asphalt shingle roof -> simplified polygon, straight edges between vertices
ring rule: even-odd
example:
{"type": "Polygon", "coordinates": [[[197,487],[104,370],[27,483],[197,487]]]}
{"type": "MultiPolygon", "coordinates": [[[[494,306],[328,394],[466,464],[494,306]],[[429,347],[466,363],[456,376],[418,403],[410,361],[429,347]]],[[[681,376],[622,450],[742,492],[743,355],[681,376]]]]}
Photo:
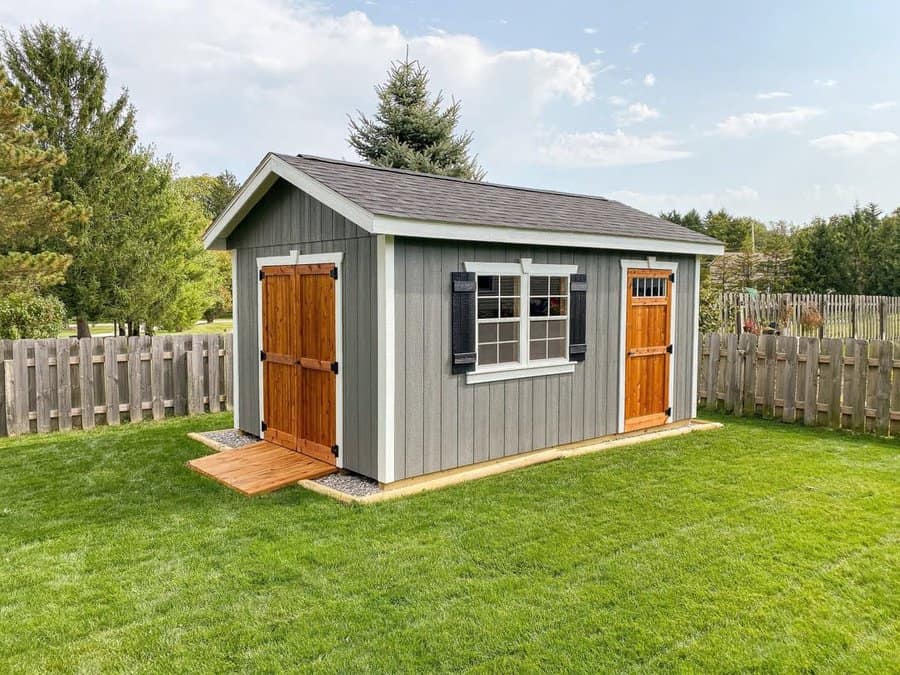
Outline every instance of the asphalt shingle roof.
{"type": "Polygon", "coordinates": [[[513,227],[547,231],[566,231],[700,243],[718,243],[715,239],[609,199],[598,197],[472,181],[304,155],[279,155],[282,159],[373,214],[463,224],[513,227]]]}

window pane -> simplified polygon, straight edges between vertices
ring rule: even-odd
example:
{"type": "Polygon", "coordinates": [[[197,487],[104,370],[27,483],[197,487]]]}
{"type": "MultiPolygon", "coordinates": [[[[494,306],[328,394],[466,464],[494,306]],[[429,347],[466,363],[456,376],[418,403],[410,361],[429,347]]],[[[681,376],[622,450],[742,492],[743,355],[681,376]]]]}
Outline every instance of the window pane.
{"type": "Polygon", "coordinates": [[[530,316],[535,317],[548,316],[548,299],[539,297],[530,297],[530,316]]]}
{"type": "Polygon", "coordinates": [[[539,340],[532,340],[530,343],[530,359],[535,360],[546,359],[546,341],[542,339],[539,340]]]}
{"type": "Polygon", "coordinates": [[[548,340],[548,358],[563,358],[564,356],[565,339],[558,339],[556,340],[548,340]]]}
{"type": "Polygon", "coordinates": [[[520,298],[501,298],[500,303],[500,316],[504,318],[519,317],[519,312],[520,298]]]}
{"type": "Polygon", "coordinates": [[[567,298],[550,298],[549,303],[550,316],[565,316],[567,312],[567,298]]]}
{"type": "Polygon", "coordinates": [[[498,327],[496,323],[486,323],[482,324],[479,324],[478,331],[478,335],[479,343],[493,342],[497,342],[497,333],[498,327]]]}
{"type": "Polygon", "coordinates": [[[553,321],[547,322],[549,326],[548,333],[549,337],[554,338],[565,337],[565,333],[567,322],[562,320],[558,321],[553,321]]]}
{"type": "Polygon", "coordinates": [[[497,361],[497,344],[491,344],[489,345],[481,345],[478,349],[478,363],[485,365],[495,364],[497,361]]]}
{"type": "Polygon", "coordinates": [[[498,281],[498,277],[494,276],[478,276],[478,296],[494,296],[498,295],[499,286],[498,281]]]}
{"type": "Polygon", "coordinates": [[[550,295],[567,295],[567,283],[568,279],[565,277],[550,277],[550,295]]]}
{"type": "Polygon", "coordinates": [[[547,333],[547,326],[548,322],[539,320],[532,320],[531,323],[530,338],[542,338],[546,337],[547,333]]]}
{"type": "Polygon", "coordinates": [[[500,278],[500,295],[505,296],[520,296],[520,277],[516,276],[504,276],[500,278]]]}
{"type": "Polygon", "coordinates": [[[519,347],[518,342],[514,342],[512,343],[501,343],[499,346],[499,358],[498,362],[501,363],[517,362],[519,359],[518,355],[519,347]]]}
{"type": "Polygon", "coordinates": [[[507,322],[499,324],[499,341],[517,341],[519,336],[519,322],[512,323],[507,322]]]}
{"type": "Polygon", "coordinates": [[[495,298],[479,298],[478,303],[478,319],[493,318],[497,318],[499,311],[499,299],[495,298]]]}
{"type": "Polygon", "coordinates": [[[540,277],[532,276],[530,282],[530,292],[532,296],[544,296],[548,295],[548,284],[549,280],[548,277],[540,277]]]}

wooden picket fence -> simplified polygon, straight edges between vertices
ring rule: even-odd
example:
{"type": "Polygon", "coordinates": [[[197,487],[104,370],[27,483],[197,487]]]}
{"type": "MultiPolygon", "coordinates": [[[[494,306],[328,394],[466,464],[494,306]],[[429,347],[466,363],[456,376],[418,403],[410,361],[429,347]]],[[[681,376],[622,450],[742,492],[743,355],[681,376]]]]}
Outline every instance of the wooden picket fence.
{"type": "Polygon", "coordinates": [[[0,437],[117,424],[122,422],[232,410],[232,382],[233,340],[230,334],[89,338],[82,339],[0,340],[0,437]]]}
{"type": "Polygon", "coordinates": [[[883,435],[900,435],[900,341],[828,338],[824,339],[791,336],[755,335],[750,333],[721,335],[713,333],[703,336],[698,380],[699,408],[718,409],[738,415],[756,415],[812,425],[846,428],[883,435]]]}
{"type": "Polygon", "coordinates": [[[746,323],[753,324],[765,333],[771,324],[775,325],[780,334],[824,338],[900,339],[900,297],[827,294],[751,293],[726,292],[721,295],[719,327],[722,333],[743,332],[746,323]],[[817,313],[822,321],[811,324],[803,321],[804,313],[811,311],[817,313]]]}

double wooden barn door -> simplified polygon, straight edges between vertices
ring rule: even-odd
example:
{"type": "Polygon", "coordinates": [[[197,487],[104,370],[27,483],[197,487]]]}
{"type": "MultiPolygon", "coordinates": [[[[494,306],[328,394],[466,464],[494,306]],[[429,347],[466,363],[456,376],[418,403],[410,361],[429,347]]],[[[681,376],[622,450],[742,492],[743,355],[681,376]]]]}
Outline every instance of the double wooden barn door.
{"type": "Polygon", "coordinates": [[[672,284],[669,270],[645,269],[629,269],[627,273],[627,299],[625,353],[625,432],[665,424],[670,415],[669,386],[672,350],[671,331],[672,284]]]}
{"type": "Polygon", "coordinates": [[[260,273],[262,317],[262,341],[260,357],[262,361],[264,439],[333,465],[338,451],[336,436],[336,378],[339,366],[336,360],[335,293],[336,267],[332,264],[264,266],[260,273]]]}

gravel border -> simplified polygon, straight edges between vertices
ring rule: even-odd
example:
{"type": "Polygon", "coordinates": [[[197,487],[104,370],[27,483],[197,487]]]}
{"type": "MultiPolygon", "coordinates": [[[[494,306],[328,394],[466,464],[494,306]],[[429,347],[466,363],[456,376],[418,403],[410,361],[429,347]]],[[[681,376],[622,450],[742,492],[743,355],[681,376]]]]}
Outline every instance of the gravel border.
{"type": "Polygon", "coordinates": [[[236,429],[225,429],[216,431],[202,432],[201,435],[215,442],[231,448],[239,448],[257,442],[259,439],[240,430],[236,429]]]}
{"type": "Polygon", "coordinates": [[[355,474],[349,473],[335,473],[316,479],[315,482],[343,493],[356,497],[364,497],[382,492],[377,481],[355,474]]]}

